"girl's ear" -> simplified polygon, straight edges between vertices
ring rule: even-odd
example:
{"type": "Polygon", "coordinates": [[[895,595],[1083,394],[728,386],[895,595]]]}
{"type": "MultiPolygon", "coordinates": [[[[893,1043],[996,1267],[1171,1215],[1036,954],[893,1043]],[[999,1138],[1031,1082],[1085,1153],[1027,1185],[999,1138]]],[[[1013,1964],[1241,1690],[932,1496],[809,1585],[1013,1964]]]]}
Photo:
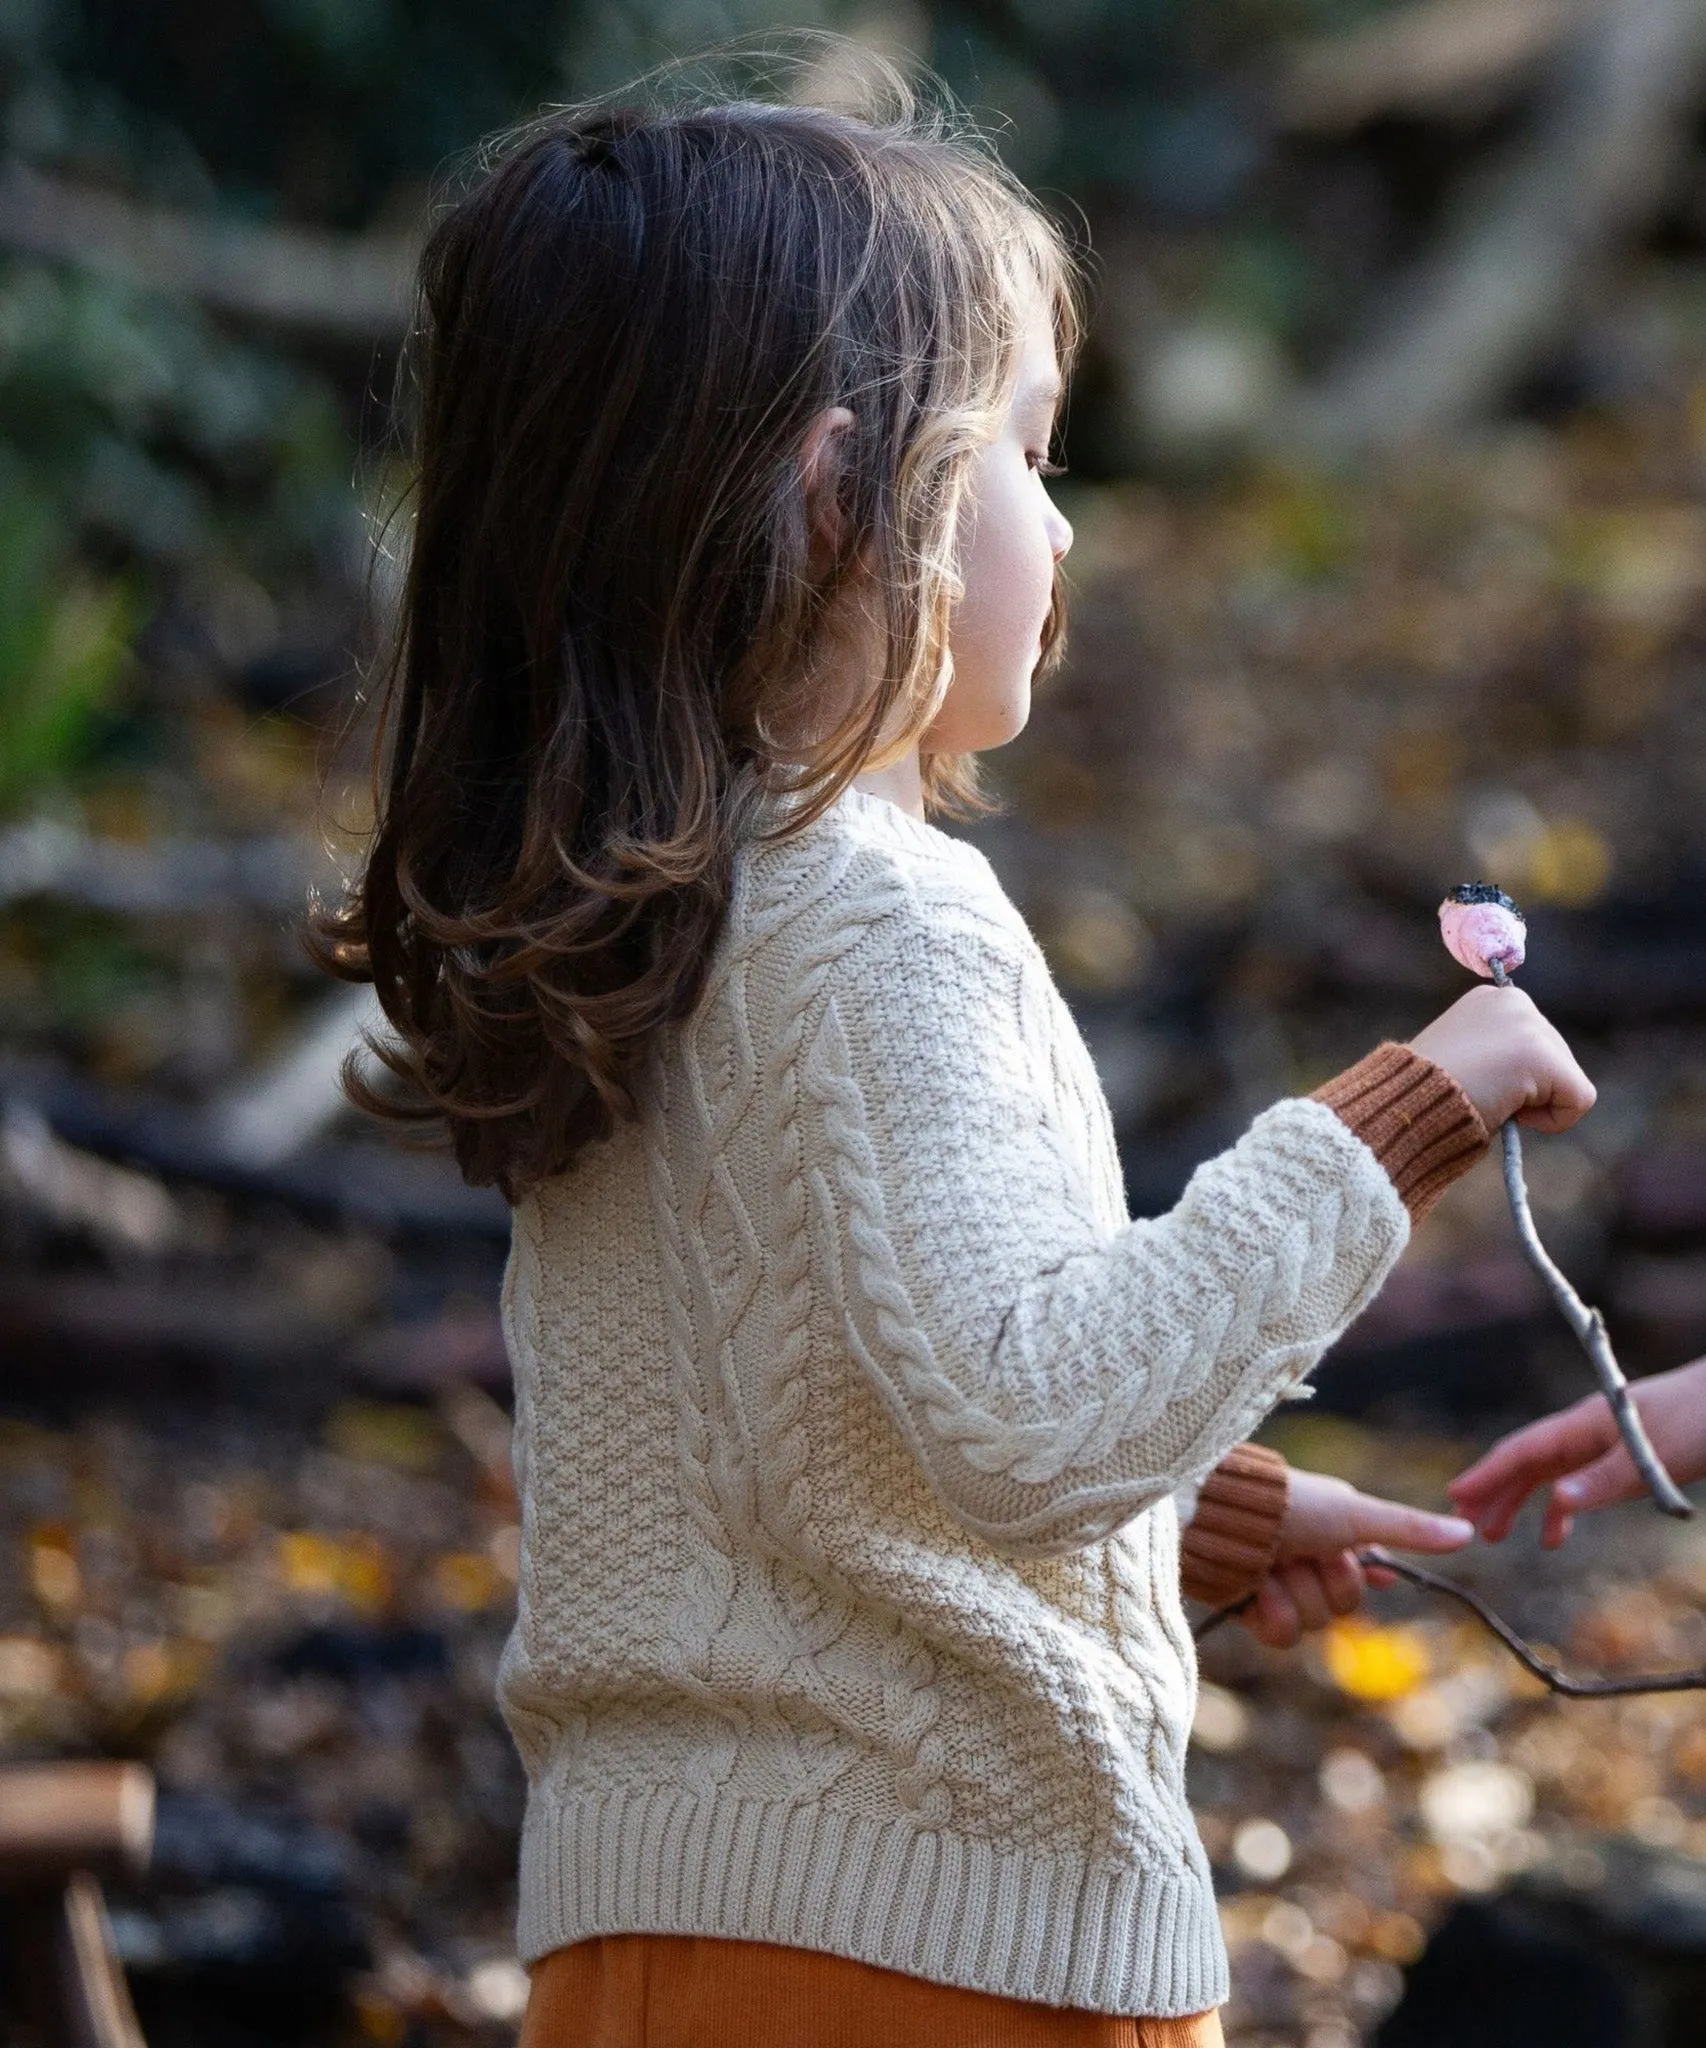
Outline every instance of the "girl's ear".
{"type": "Polygon", "coordinates": [[[825,409],[812,420],[801,445],[800,472],[805,494],[809,538],[807,571],[815,580],[828,574],[840,555],[845,541],[846,519],[838,497],[845,437],[855,424],[855,415],[843,405],[825,409]]]}

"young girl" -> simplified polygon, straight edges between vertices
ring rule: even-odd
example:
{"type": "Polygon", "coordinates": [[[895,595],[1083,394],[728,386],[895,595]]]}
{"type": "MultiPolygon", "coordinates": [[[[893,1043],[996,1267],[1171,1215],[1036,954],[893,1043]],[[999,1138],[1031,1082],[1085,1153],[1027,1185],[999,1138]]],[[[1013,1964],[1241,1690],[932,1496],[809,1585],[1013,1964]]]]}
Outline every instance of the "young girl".
{"type": "Polygon", "coordinates": [[[1049,440],[1076,332],[1069,261],[1052,226],[984,151],[897,103],[866,118],[794,104],[594,109],[528,131],[434,231],[422,276],[418,493],[379,826],[358,894],[325,932],[340,971],[376,983],[410,1099],[375,1106],[442,1119],[470,1179],[498,1184],[516,1207],[506,1298],[524,1520],[519,1612],[499,1686],[531,1783],[521,1862],[520,1955],[536,1968],[527,2044],[1214,2043],[1228,1980],[1208,1869],[1183,1794],[1195,1679],[1180,1584],[1221,1599],[1267,1584],[1274,1637],[1357,1598],[1353,1544],[1370,1536],[1449,1548],[1467,1528],[1306,1486],[1288,1522],[1285,1469],[1244,1440],[1377,1291],[1420,1212],[1512,1112],[1562,1128],[1593,1096],[1563,1044],[1518,991],[1477,989],[1406,1047],[1385,1046],[1311,1099],[1279,1103],[1160,1220],[1128,1219],[1107,1106],[1036,945],[982,857],[925,820],[975,789],[971,757],[1017,734],[1062,626],[1056,572],[1071,533],[1045,491],[1049,440]]]}

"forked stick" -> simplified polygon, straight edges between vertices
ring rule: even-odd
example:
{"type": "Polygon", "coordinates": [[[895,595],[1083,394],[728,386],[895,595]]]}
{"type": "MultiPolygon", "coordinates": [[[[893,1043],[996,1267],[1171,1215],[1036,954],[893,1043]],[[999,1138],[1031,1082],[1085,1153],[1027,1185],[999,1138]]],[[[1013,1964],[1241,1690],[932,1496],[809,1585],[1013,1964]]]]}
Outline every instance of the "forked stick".
{"type": "MultiPolygon", "coordinates": [[[[1660,1510],[1677,1519],[1691,1518],[1694,1508],[1671,1479],[1653,1448],[1614,1352],[1601,1311],[1588,1307],[1544,1248],[1534,1224],[1525,1179],[1520,1131],[1514,1116],[1501,1127],[1503,1174],[1510,1207],[1522,1250],[1590,1360],[1623,1441],[1642,1480],[1660,1510]]],[[[1490,962],[1493,981],[1502,987],[1511,985],[1502,960],[1490,962]]]]}

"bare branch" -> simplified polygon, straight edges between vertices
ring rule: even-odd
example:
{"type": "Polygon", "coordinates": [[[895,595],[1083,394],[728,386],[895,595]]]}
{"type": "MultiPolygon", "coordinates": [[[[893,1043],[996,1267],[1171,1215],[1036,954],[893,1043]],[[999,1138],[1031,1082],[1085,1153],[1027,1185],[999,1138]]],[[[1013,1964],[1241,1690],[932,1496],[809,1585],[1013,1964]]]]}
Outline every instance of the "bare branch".
{"type": "MultiPolygon", "coordinates": [[[[1587,1306],[1544,1248],[1534,1224],[1525,1180],[1520,1130],[1513,1117],[1502,1127],[1503,1173],[1509,1204],[1523,1252],[1589,1357],[1627,1451],[1647,1489],[1661,1511],[1679,1520],[1692,1518],[1693,1506],[1674,1484],[1652,1446],[1610,1342],[1602,1313],[1587,1306]]],[[[1492,962],[1493,980],[1503,988],[1509,979],[1500,961],[1492,962]]]]}
{"type": "Polygon", "coordinates": [[[1281,127],[1304,132],[1343,134],[1379,117],[1455,114],[1488,106],[1522,86],[1579,22],[1583,0],[1421,0],[1416,4],[1382,16],[1352,32],[1308,43],[1294,52],[1275,83],[1270,100],[1281,127]]]}
{"type": "Polygon", "coordinates": [[[1609,1697],[1691,1690],[1706,1690],[1706,1668],[1636,1675],[1626,1678],[1584,1678],[1571,1675],[1544,1658],[1499,1615],[1467,1589],[1415,1565],[1401,1561],[1377,1546],[1357,1553],[1363,1566],[1389,1571],[1421,1589],[1443,1595],[1466,1607],[1494,1634],[1527,1670],[1554,1692],[1569,1698],[1609,1697]]]}
{"type": "Polygon", "coordinates": [[[1611,1344],[1601,1311],[1588,1308],[1544,1249],[1532,1219],[1523,1172],[1520,1136],[1513,1120],[1502,1131],[1504,1180],[1522,1249],[1589,1357],[1628,1453],[1649,1493],[1662,1511],[1680,1520],[1692,1517],[1693,1507],[1670,1478],[1651,1443],[1611,1344]]]}
{"type": "Polygon", "coordinates": [[[1597,0],[1574,38],[1528,139],[1487,177],[1467,181],[1440,243],[1396,289],[1384,295],[1376,323],[1346,362],[1300,405],[1296,426],[1303,436],[1331,446],[1384,446],[1459,425],[1492,406],[1558,337],[1581,304],[1586,286],[1617,242],[1651,216],[1686,146],[1706,59],[1706,11],[1694,0],[1597,0]]]}
{"type": "MultiPolygon", "coordinates": [[[[1471,1611],[1529,1673],[1557,1695],[1572,1698],[1620,1697],[1706,1689],[1706,1667],[1671,1672],[1640,1674],[1624,1678],[1574,1676],[1540,1655],[1508,1622],[1472,1592],[1421,1567],[1400,1560],[1382,1548],[1372,1546],[1357,1552],[1358,1562],[1366,1568],[1389,1572],[1418,1588],[1450,1598],[1471,1611]]],[[[1247,1611],[1255,1603],[1255,1594],[1211,1612],[1192,1631],[1198,1644],[1226,1622],[1247,1611]]]]}
{"type": "Polygon", "coordinates": [[[49,177],[15,161],[0,167],[0,249],[75,264],[263,323],[364,343],[401,336],[406,326],[417,246],[412,238],[380,235],[342,236],[295,227],[267,226],[169,211],[49,177]]]}

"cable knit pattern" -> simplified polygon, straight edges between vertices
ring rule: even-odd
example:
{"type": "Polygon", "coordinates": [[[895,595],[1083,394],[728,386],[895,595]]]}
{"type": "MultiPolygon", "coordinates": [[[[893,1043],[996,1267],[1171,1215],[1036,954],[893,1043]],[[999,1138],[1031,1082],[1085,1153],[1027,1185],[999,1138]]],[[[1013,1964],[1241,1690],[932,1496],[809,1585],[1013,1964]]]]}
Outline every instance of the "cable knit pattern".
{"type": "Polygon", "coordinates": [[[517,1469],[525,1494],[521,1599],[499,1691],[529,1774],[518,1940],[524,1961],[583,1936],[634,1931],[701,1933],[813,1947],[992,1993],[1120,2013],[1183,2014],[1220,2003],[1228,1986],[1208,1870],[1183,1797],[1195,1665],[1180,1601],[1177,1493],[1198,1483],[1302,1377],[1379,1286],[1408,1235],[1404,1205],[1371,1149],[1323,1103],[1284,1102],[1196,1177],[1170,1216],[1132,1223],[1125,1212],[1112,1126],[1085,1049],[1032,940],[981,856],[880,800],[851,792],[804,832],[745,850],[706,991],[691,1021],[660,1040],[641,1087],[641,1114],[517,1209],[505,1311],[518,1388],[517,1469]]]}

